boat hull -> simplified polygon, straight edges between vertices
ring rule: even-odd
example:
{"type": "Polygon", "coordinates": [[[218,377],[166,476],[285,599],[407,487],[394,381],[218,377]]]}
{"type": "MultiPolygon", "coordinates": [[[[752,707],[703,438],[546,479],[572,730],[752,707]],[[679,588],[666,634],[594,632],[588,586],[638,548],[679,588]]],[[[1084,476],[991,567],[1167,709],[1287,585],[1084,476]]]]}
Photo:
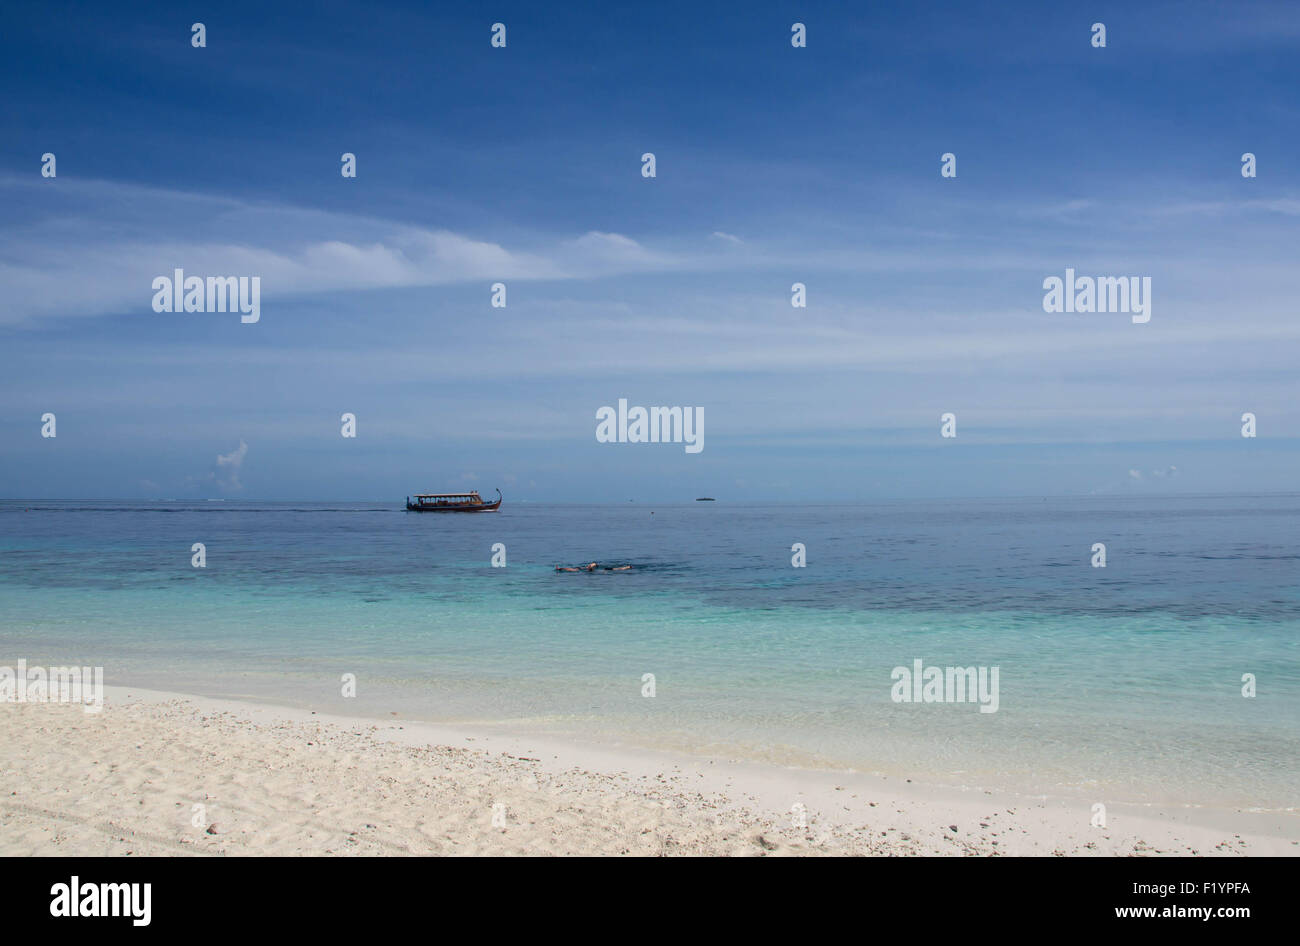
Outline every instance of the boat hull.
{"type": "Polygon", "coordinates": [[[407,503],[406,507],[407,511],[427,513],[476,512],[496,511],[501,506],[501,499],[494,502],[475,505],[467,505],[450,504],[441,506],[407,503]]]}
{"type": "Polygon", "coordinates": [[[496,502],[483,502],[479,497],[477,491],[466,494],[421,494],[416,496],[417,502],[412,502],[407,496],[406,511],[443,513],[458,512],[486,512],[495,511],[501,506],[502,498],[499,488],[496,502]],[[435,501],[429,502],[419,502],[421,498],[435,501]],[[438,502],[439,498],[453,501],[438,502]],[[463,499],[473,501],[459,501],[463,499]]]}

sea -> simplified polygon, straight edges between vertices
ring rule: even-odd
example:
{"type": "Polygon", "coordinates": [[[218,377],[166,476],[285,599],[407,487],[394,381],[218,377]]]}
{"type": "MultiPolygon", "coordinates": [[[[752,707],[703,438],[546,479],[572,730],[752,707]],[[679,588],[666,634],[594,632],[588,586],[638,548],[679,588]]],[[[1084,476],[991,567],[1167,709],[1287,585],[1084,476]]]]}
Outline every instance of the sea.
{"type": "Polygon", "coordinates": [[[506,502],[496,514],[416,514],[396,502],[0,501],[0,666],[103,666],[106,683],[272,703],[373,718],[478,724],[586,741],[809,768],[853,770],[948,785],[1107,801],[1294,812],[1300,777],[1300,494],[1257,496],[1031,498],[839,504],[628,503],[597,505],[506,502]],[[997,669],[996,713],[976,702],[902,699],[918,692],[897,682],[919,662],[925,667],[997,669]],[[555,571],[595,560],[596,572],[555,571]]]}

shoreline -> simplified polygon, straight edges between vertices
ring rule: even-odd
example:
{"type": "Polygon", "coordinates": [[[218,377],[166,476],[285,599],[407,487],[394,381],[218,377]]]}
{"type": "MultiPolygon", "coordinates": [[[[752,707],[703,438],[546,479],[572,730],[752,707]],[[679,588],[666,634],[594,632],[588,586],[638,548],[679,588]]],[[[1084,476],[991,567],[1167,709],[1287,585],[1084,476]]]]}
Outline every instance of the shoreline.
{"type": "MultiPolygon", "coordinates": [[[[382,722],[395,717],[442,727],[505,731],[587,745],[699,758],[743,760],[782,768],[908,778],[960,791],[981,790],[1062,801],[1119,803],[1135,808],[1222,809],[1300,815],[1294,790],[1295,756],[1283,757],[1293,738],[1279,736],[1285,715],[1255,716],[1266,729],[1185,722],[1171,733],[1168,713],[1161,719],[1072,715],[1048,704],[1028,708],[1039,716],[1020,715],[1042,729],[1031,733],[1024,722],[1011,734],[964,731],[952,724],[956,714],[894,724],[873,704],[847,727],[817,728],[816,721],[798,720],[798,730],[786,719],[703,713],[649,714],[612,705],[608,675],[592,677],[596,700],[585,706],[551,681],[547,699],[524,702],[504,691],[502,674],[492,678],[470,663],[432,684],[383,676],[384,666],[369,675],[362,693],[350,699],[339,695],[339,673],[355,670],[364,656],[327,657],[294,663],[279,652],[268,657],[266,668],[201,659],[190,652],[180,663],[171,649],[141,661],[142,641],[131,642],[136,650],[93,654],[83,642],[41,643],[34,635],[22,634],[5,641],[6,649],[37,665],[110,663],[114,668],[110,689],[151,691],[317,712],[382,722]],[[1247,752],[1243,740],[1258,740],[1263,754],[1247,752]],[[159,671],[157,660],[171,662],[159,671]]],[[[1000,722],[1005,711],[986,719],[1000,722]]],[[[741,712],[757,708],[752,699],[741,712]]]]}
{"type": "Polygon", "coordinates": [[[523,732],[501,724],[447,724],[341,715],[292,707],[111,685],[100,715],[67,705],[5,704],[0,711],[0,854],[322,854],[660,854],[1283,855],[1300,855],[1300,818],[1293,812],[1164,805],[1106,804],[1106,827],[1094,826],[1092,806],[1084,801],[987,789],[958,789],[891,776],[813,769],[602,744],[523,732]],[[212,831],[194,824],[199,804],[212,831]]]}

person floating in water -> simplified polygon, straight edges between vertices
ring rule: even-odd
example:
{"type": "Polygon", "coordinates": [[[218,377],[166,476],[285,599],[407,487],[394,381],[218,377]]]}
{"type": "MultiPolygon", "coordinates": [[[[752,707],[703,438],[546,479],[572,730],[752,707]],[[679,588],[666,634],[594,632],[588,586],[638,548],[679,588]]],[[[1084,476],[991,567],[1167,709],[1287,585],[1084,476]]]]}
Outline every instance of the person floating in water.
{"type": "MultiPolygon", "coordinates": [[[[586,565],[577,567],[570,567],[557,565],[554,569],[558,572],[594,572],[601,568],[597,562],[591,562],[586,565]]],[[[604,566],[603,569],[607,571],[618,571],[631,570],[632,565],[622,565],[620,566],[604,566]]]]}

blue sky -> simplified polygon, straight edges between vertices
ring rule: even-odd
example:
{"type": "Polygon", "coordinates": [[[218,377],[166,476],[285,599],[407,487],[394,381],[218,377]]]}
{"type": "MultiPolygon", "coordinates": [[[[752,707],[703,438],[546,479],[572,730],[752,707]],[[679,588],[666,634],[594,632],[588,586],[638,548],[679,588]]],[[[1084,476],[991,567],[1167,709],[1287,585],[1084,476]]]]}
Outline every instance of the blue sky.
{"type": "Polygon", "coordinates": [[[10,4],[0,40],[0,287],[0,496],[396,500],[419,489],[498,488],[518,500],[775,499],[1277,490],[1294,488],[1300,420],[1296,399],[1300,120],[1300,6],[1290,3],[761,3],[601,5],[314,5],[309,12],[230,3],[196,12],[167,5],[10,4]],[[192,275],[260,275],[262,320],[250,326],[225,313],[154,313],[151,280],[179,266],[192,275]],[[625,397],[633,404],[702,407],[706,448],[596,443],[595,410],[625,397]],[[1137,326],[1123,313],[1044,313],[1042,280],[1065,272],[1152,277],[1152,321],[1137,326]],[[957,439],[939,437],[941,413],[958,415],[957,439]],[[1244,411],[1258,415],[1258,439],[1239,436],[1244,411]],[[808,285],[808,308],[790,307],[791,283],[808,285]],[[357,414],[357,439],[339,436],[342,412],[357,414]],[[508,307],[491,308],[489,286],[507,283],[508,307]],[[340,177],[341,153],[357,154],[357,179],[340,177]],[[793,22],[807,24],[808,48],[789,45],[793,22]],[[58,437],[40,437],[42,413],[57,414],[58,437]],[[957,155],[957,178],[940,178],[942,153],[957,155]],[[1241,177],[1244,151],[1257,154],[1258,178],[1241,177]],[[641,177],[640,155],[656,153],[657,178],[641,177]],[[507,24],[507,48],[489,46],[495,21],[507,24]],[[206,24],[207,48],[190,46],[192,22],[206,24]],[[57,178],[41,178],[43,153],[57,155],[57,178]],[[1095,21],[1107,24],[1107,48],[1089,43],[1095,21]]]}

